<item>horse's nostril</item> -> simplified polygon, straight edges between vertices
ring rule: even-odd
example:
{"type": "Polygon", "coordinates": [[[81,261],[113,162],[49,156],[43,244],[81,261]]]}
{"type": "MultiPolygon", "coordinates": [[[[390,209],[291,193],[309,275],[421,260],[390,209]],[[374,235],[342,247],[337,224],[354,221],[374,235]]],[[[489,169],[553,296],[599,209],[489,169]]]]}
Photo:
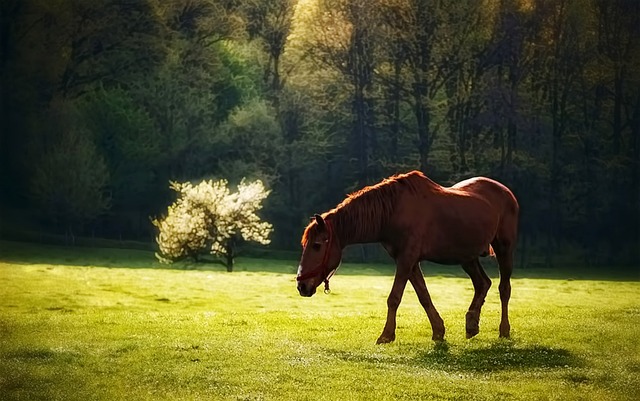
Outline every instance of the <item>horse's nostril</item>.
{"type": "Polygon", "coordinates": [[[299,282],[297,288],[298,290],[300,295],[304,297],[308,297],[312,296],[315,292],[315,288],[307,283],[305,283],[299,282]]]}

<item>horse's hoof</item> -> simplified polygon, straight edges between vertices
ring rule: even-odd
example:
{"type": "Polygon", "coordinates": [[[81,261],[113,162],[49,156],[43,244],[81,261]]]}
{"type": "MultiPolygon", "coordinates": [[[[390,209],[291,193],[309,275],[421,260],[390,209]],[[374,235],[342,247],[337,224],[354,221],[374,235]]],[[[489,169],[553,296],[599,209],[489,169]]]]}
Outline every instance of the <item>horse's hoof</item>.
{"type": "Polygon", "coordinates": [[[469,339],[475,336],[479,333],[479,313],[469,312],[466,315],[466,338],[469,339]]]}
{"type": "Polygon", "coordinates": [[[377,339],[376,344],[384,344],[392,342],[396,339],[392,337],[388,337],[386,336],[382,335],[377,339]]]}
{"type": "Polygon", "coordinates": [[[432,335],[432,340],[436,342],[443,341],[444,341],[444,331],[442,332],[434,332],[432,335]]]}
{"type": "Polygon", "coordinates": [[[500,328],[500,333],[499,337],[502,338],[509,338],[510,336],[510,325],[506,324],[508,325],[501,325],[500,328]]]}

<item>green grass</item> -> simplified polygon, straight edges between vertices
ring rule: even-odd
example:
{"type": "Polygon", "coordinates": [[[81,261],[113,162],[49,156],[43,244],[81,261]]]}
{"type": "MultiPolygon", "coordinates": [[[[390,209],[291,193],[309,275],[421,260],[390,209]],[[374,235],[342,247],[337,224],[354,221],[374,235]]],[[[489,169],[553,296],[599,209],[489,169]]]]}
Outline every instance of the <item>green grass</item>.
{"type": "Polygon", "coordinates": [[[460,268],[426,267],[427,285],[447,327],[447,343],[433,344],[429,324],[412,290],[408,288],[399,311],[396,343],[379,346],[374,344],[384,324],[387,295],[393,279],[390,266],[345,265],[332,280],[332,294],[303,298],[296,295],[294,274],[296,262],[240,259],[235,273],[227,273],[217,266],[178,265],[179,269],[156,264],[149,252],[40,247],[0,241],[0,400],[155,400],[159,399],[264,400],[395,400],[439,399],[450,400],[634,400],[640,398],[640,282],[633,278],[621,280],[608,276],[583,278],[575,271],[568,274],[574,279],[560,279],[557,271],[516,271],[511,306],[512,340],[498,340],[499,307],[496,279],[488,296],[481,318],[481,333],[471,341],[464,338],[464,315],[472,296],[472,286],[460,268]]]}

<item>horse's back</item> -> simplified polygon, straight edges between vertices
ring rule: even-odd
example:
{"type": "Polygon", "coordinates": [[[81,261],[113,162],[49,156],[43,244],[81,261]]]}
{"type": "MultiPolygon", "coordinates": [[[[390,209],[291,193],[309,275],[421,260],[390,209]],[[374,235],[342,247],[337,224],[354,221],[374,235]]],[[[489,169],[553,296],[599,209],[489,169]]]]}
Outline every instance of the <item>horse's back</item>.
{"type": "Polygon", "coordinates": [[[497,236],[505,243],[514,244],[517,236],[518,224],[519,205],[517,200],[511,190],[503,184],[495,180],[485,177],[475,177],[460,182],[452,186],[451,189],[463,191],[473,195],[477,195],[482,197],[495,208],[500,218],[497,236]]]}
{"type": "Polygon", "coordinates": [[[485,198],[491,204],[501,209],[501,214],[507,213],[510,214],[517,214],[519,210],[519,206],[517,200],[509,188],[497,181],[486,177],[473,177],[457,183],[449,188],[463,191],[470,194],[476,194],[485,198]]]}

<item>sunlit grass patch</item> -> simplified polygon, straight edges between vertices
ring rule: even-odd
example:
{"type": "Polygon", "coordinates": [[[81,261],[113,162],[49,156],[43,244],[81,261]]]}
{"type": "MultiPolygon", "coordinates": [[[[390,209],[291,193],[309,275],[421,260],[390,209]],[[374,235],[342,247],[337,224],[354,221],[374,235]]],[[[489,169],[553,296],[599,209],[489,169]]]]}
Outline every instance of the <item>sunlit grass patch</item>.
{"type": "Polygon", "coordinates": [[[85,267],[79,254],[72,254],[73,264],[65,266],[61,250],[53,263],[45,263],[41,254],[37,260],[0,262],[0,398],[11,400],[51,399],[80,400],[92,399],[337,400],[397,400],[434,399],[467,400],[540,399],[636,400],[639,394],[640,346],[637,337],[640,320],[640,282],[630,281],[541,278],[531,271],[528,278],[514,278],[511,307],[512,339],[498,339],[500,303],[495,279],[482,313],[479,336],[469,341],[464,338],[464,315],[473,293],[471,282],[453,266],[449,276],[426,268],[428,287],[447,327],[446,342],[432,343],[429,323],[411,288],[407,289],[398,314],[397,342],[376,347],[386,312],[386,299],[393,277],[376,266],[374,275],[359,274],[371,270],[369,266],[347,265],[332,280],[332,294],[300,298],[295,289],[295,262],[240,258],[236,272],[228,274],[221,269],[150,269],[136,256],[109,261],[110,267],[101,267],[98,260],[109,255],[103,251],[85,267]]]}

